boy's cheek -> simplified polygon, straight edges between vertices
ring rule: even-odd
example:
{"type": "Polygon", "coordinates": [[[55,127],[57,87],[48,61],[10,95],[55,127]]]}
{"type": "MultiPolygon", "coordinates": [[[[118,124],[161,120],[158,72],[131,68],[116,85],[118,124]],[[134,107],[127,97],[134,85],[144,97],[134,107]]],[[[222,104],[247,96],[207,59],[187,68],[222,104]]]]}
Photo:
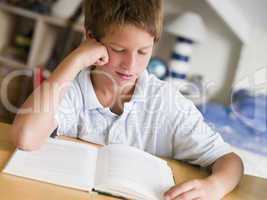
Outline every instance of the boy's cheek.
{"type": "Polygon", "coordinates": [[[118,59],[115,58],[117,57],[115,57],[111,55],[110,54],[109,59],[108,63],[104,66],[110,68],[115,68],[113,67],[118,66],[118,59]]]}
{"type": "Polygon", "coordinates": [[[108,63],[107,63],[103,66],[110,68],[113,66],[114,66],[114,56],[112,54],[108,53],[109,57],[108,59],[108,63]]]}
{"type": "Polygon", "coordinates": [[[110,61],[109,59],[109,62],[104,65],[104,67],[112,69],[110,68],[113,68],[114,64],[111,59],[110,61]]]}
{"type": "Polygon", "coordinates": [[[116,66],[115,68],[116,64],[115,66],[114,63],[113,63],[109,61],[109,62],[101,67],[102,70],[108,73],[114,73],[112,72],[116,70],[116,66]]]}

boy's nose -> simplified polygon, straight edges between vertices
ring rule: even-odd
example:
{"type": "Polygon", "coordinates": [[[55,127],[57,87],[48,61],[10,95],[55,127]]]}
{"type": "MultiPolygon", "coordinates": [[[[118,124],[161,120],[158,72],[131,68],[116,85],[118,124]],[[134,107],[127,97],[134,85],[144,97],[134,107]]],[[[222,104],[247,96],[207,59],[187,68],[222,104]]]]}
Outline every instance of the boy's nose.
{"type": "Polygon", "coordinates": [[[125,56],[123,63],[123,68],[128,69],[130,69],[134,67],[136,63],[136,59],[134,54],[130,54],[130,55],[125,56]]]}

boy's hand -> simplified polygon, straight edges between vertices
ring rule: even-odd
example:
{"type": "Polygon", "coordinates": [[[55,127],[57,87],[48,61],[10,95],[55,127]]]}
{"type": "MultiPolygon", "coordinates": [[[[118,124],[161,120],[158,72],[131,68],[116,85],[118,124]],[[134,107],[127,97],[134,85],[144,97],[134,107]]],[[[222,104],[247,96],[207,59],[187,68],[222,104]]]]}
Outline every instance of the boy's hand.
{"type": "Polygon", "coordinates": [[[222,192],[220,192],[220,191],[217,184],[210,178],[212,177],[209,177],[205,179],[194,180],[183,183],[184,184],[174,186],[171,188],[164,194],[165,200],[220,200],[223,196],[222,192]]]}
{"type": "Polygon", "coordinates": [[[76,49],[71,53],[75,58],[79,64],[81,68],[82,69],[88,67],[92,65],[104,65],[108,63],[109,61],[108,51],[107,50],[105,46],[101,43],[97,41],[93,38],[92,37],[88,37],[86,40],[81,43],[77,49],[76,49]]]}

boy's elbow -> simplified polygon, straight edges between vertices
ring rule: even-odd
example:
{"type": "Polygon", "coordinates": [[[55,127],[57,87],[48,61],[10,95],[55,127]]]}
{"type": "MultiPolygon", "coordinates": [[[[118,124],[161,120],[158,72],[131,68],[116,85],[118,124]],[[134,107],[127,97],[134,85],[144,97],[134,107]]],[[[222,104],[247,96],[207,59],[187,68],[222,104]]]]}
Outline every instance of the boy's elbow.
{"type": "Polygon", "coordinates": [[[232,155],[234,160],[236,161],[234,162],[237,162],[240,168],[241,173],[243,176],[244,172],[244,164],[240,156],[235,153],[231,153],[231,155],[232,155]]]}
{"type": "Polygon", "coordinates": [[[16,148],[27,151],[31,151],[36,150],[40,148],[41,144],[36,143],[36,141],[32,140],[34,139],[30,137],[29,131],[28,131],[24,128],[19,128],[13,125],[11,129],[11,140],[13,144],[14,144],[16,148]]]}
{"type": "Polygon", "coordinates": [[[38,150],[40,147],[40,145],[35,145],[31,143],[26,142],[28,141],[19,140],[15,145],[17,146],[15,147],[21,150],[27,151],[31,151],[38,150]]]}

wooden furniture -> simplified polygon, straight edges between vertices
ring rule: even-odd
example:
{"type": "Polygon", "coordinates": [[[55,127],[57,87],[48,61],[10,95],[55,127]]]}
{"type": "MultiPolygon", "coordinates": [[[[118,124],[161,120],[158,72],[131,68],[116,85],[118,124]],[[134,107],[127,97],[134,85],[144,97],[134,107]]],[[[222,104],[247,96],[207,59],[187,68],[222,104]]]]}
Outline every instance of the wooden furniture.
{"type": "MultiPolygon", "coordinates": [[[[55,46],[59,42],[56,42],[64,30],[68,25],[67,20],[58,17],[39,14],[26,9],[6,4],[7,3],[0,2],[0,76],[0,86],[4,85],[3,82],[7,76],[18,70],[24,70],[19,78],[13,78],[9,81],[8,86],[7,94],[9,102],[16,107],[20,106],[31,92],[34,86],[34,69],[44,66],[46,66],[48,60],[51,60],[51,54],[55,46]],[[25,41],[25,38],[20,38],[20,42],[23,39],[22,43],[30,43],[29,50],[25,51],[22,55],[18,56],[16,52],[19,52],[18,48],[14,46],[14,42],[18,40],[17,30],[22,28],[31,31],[32,35],[29,40],[25,41]]],[[[83,24],[80,22],[67,29],[72,31],[72,37],[75,44],[72,44],[76,47],[80,42],[83,36],[83,24]]],[[[0,103],[0,121],[8,122],[12,122],[14,115],[3,103],[0,103]]],[[[46,71],[45,76],[49,75],[49,71],[46,71]]],[[[73,48],[71,44],[69,48],[73,48]]],[[[67,47],[65,51],[69,51],[67,47]]]]}
{"type": "MultiPolygon", "coordinates": [[[[25,20],[32,21],[32,25],[34,30],[30,51],[26,62],[17,61],[13,59],[9,59],[4,57],[0,55],[0,62],[1,62],[15,68],[23,68],[25,67],[30,68],[34,68],[39,65],[47,61],[48,57],[50,54],[55,41],[57,31],[61,28],[67,27],[67,20],[56,17],[39,14],[25,9],[5,4],[6,3],[0,3],[1,18],[6,21],[5,26],[6,30],[1,30],[0,35],[6,39],[4,44],[0,44],[0,48],[8,44],[6,43],[10,42],[10,38],[12,34],[13,27],[17,25],[15,20],[18,18],[24,18],[25,20]]],[[[82,24],[77,24],[73,26],[73,30],[77,32],[77,34],[83,32],[83,28],[82,24]]]]}
{"type": "MultiPolygon", "coordinates": [[[[55,199],[73,199],[86,200],[90,199],[95,200],[100,200],[117,199],[115,198],[106,196],[95,193],[90,194],[86,192],[76,190],[45,183],[35,181],[0,173],[0,192],[2,200],[23,200],[36,199],[40,200],[55,199]]],[[[239,186],[233,191],[224,198],[224,200],[261,200],[266,199],[267,195],[267,179],[263,179],[251,176],[244,176],[239,186]]],[[[167,159],[168,163],[173,170],[176,182],[178,184],[191,179],[200,178],[206,177],[208,174],[206,170],[198,167],[193,166],[174,160],[167,159]]],[[[11,143],[8,136],[10,129],[10,125],[2,123],[0,123],[0,170],[2,170],[4,166],[12,154],[15,148],[11,143]]]]}

